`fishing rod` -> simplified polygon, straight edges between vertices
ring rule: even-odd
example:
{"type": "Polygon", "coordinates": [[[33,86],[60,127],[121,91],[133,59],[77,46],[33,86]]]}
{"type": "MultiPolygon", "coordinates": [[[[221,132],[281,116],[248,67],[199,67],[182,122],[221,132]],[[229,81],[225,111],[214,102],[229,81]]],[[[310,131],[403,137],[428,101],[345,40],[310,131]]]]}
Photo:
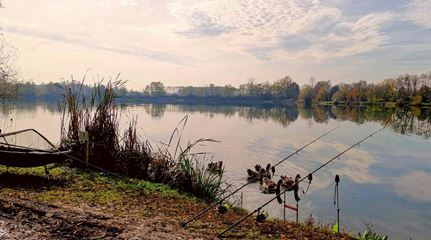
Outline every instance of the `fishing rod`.
{"type": "MultiPolygon", "coordinates": [[[[276,199],[288,191],[289,191],[299,184],[301,182],[307,179],[308,179],[308,175],[304,177],[298,181],[297,181],[286,189],[278,194],[276,194],[276,196],[269,200],[258,208],[254,210],[254,211],[243,217],[219,234],[218,237],[222,237],[225,233],[229,231],[236,226],[252,215],[257,212],[260,212],[263,208],[276,199]]],[[[370,134],[364,138],[357,142],[340,153],[326,162],[309,174],[310,175],[312,175],[326,166],[330,163],[358,145],[379,132],[384,130],[386,127],[386,123],[385,126],[382,128],[370,134]]]]}
{"type": "MultiPolygon", "coordinates": [[[[211,209],[222,203],[228,198],[242,189],[253,182],[253,180],[257,180],[259,178],[255,178],[250,181],[249,181],[240,187],[212,205],[201,211],[187,221],[181,224],[182,227],[184,227],[191,222],[195,220],[207,212],[211,209]]],[[[340,127],[337,126],[316,138],[297,150],[278,162],[272,167],[275,167],[301,151],[318,140],[327,135],[335,130],[340,127]]]]}

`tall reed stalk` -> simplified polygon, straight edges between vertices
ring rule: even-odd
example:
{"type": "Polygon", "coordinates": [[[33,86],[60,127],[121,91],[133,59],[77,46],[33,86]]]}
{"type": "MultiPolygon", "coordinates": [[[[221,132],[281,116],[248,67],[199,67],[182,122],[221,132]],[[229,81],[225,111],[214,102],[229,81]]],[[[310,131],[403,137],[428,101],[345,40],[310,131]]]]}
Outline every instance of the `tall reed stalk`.
{"type": "MultiPolygon", "coordinates": [[[[187,116],[183,118],[177,128],[175,128],[167,144],[160,144],[154,147],[148,142],[139,137],[137,133],[137,118],[131,119],[128,126],[120,135],[117,101],[117,90],[125,83],[118,78],[103,85],[101,81],[94,85],[93,91],[90,96],[85,94],[82,87],[86,77],[80,82],[73,81],[63,86],[64,94],[63,102],[59,105],[62,111],[62,127],[61,134],[62,144],[65,148],[79,142],[79,131],[88,131],[90,142],[90,163],[100,168],[122,174],[129,177],[143,179],[167,184],[180,190],[208,200],[214,200],[227,190],[223,188],[223,171],[209,171],[207,164],[213,159],[205,153],[194,153],[193,151],[199,144],[216,141],[210,139],[200,139],[188,144],[183,148],[181,143],[182,133],[187,123],[187,116]]],[[[81,163],[74,163],[78,167],[87,167],[81,163]]]]}

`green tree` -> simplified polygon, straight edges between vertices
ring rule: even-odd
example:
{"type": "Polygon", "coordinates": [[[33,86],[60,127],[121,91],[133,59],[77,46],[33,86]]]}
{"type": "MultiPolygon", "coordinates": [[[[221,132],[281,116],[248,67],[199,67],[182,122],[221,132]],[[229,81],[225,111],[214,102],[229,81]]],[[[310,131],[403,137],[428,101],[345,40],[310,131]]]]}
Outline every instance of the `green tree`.
{"type": "Polygon", "coordinates": [[[227,85],[223,87],[223,96],[226,97],[232,97],[236,95],[237,91],[238,90],[234,87],[230,85],[227,85]]]}
{"type": "Polygon", "coordinates": [[[331,87],[331,85],[330,81],[317,81],[319,82],[315,83],[313,90],[313,101],[317,102],[322,101],[329,101],[329,91],[331,87]]]}
{"type": "Polygon", "coordinates": [[[332,100],[333,95],[337,92],[338,92],[340,88],[339,89],[339,85],[336,85],[332,87],[331,88],[329,91],[329,99],[332,100]]]}
{"type": "Polygon", "coordinates": [[[359,81],[352,84],[352,87],[350,92],[351,98],[354,101],[366,101],[367,88],[367,84],[366,81],[362,80],[359,81]]]}
{"type": "Polygon", "coordinates": [[[420,75],[419,78],[419,84],[420,86],[418,91],[417,94],[421,96],[423,104],[424,103],[431,103],[431,72],[427,74],[424,74],[426,73],[420,75]]]}
{"type": "Polygon", "coordinates": [[[166,95],[166,91],[162,82],[151,82],[150,85],[146,86],[145,91],[148,95],[153,96],[164,96],[166,95]]]}
{"type": "Polygon", "coordinates": [[[301,89],[298,97],[298,101],[304,103],[306,105],[311,105],[312,101],[312,87],[310,85],[306,84],[304,85],[303,85],[301,89]]]}
{"type": "Polygon", "coordinates": [[[397,96],[396,95],[395,79],[385,79],[381,84],[383,87],[381,94],[381,98],[382,97],[384,101],[391,102],[395,101],[397,96]]]}
{"type": "Polygon", "coordinates": [[[293,81],[291,77],[287,76],[283,78],[274,82],[271,87],[271,92],[272,96],[280,98],[290,99],[297,100],[300,90],[298,84],[293,81]]]}
{"type": "Polygon", "coordinates": [[[339,90],[335,93],[333,95],[331,99],[331,100],[336,102],[345,101],[350,101],[350,94],[349,94],[351,90],[351,85],[349,84],[340,84],[339,86],[339,90]]]}

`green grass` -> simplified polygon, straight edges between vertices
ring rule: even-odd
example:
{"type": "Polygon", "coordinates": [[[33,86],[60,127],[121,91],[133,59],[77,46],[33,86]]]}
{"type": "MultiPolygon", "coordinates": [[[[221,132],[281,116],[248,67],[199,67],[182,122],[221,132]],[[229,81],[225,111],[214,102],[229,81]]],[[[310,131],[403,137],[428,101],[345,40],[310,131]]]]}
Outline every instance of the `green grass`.
{"type": "Polygon", "coordinates": [[[359,233],[359,236],[358,240],[387,240],[388,238],[388,236],[384,236],[380,235],[379,234],[375,232],[370,229],[368,229],[362,234],[359,233]]]}
{"type": "MultiPolygon", "coordinates": [[[[40,185],[43,191],[40,191],[39,187],[25,187],[23,184],[18,187],[35,193],[36,199],[47,202],[54,201],[81,202],[92,202],[100,204],[116,203],[125,200],[126,194],[123,192],[139,192],[143,194],[156,194],[161,197],[183,198],[195,202],[202,201],[194,197],[180,192],[164,184],[154,183],[142,180],[131,179],[128,181],[89,170],[81,170],[73,168],[63,167],[55,168],[50,170],[51,180],[46,179],[45,173],[43,167],[35,168],[9,168],[9,174],[20,177],[20,179],[25,179],[25,177],[35,177],[41,182],[40,185]]],[[[15,188],[2,187],[2,193],[10,193],[15,188]]],[[[0,172],[4,173],[7,169],[0,165],[0,172]]]]}
{"type": "MultiPolygon", "coordinates": [[[[88,210],[93,209],[118,216],[136,217],[145,219],[157,216],[167,220],[183,221],[188,218],[199,209],[203,209],[207,204],[204,200],[182,193],[166,185],[140,180],[131,179],[131,181],[127,181],[89,170],[82,170],[74,168],[61,167],[50,170],[53,179],[46,179],[43,167],[25,169],[21,168],[9,168],[10,175],[4,175],[5,167],[0,167],[0,197],[28,199],[61,206],[73,206],[88,210]]],[[[288,237],[300,235],[309,236],[309,232],[313,231],[320,236],[331,236],[329,230],[311,225],[305,226],[270,219],[262,226],[254,225],[254,216],[245,221],[246,226],[241,226],[230,234],[231,237],[261,239],[265,239],[269,237],[278,237],[282,233],[288,237]]],[[[221,222],[220,217],[212,210],[201,221],[197,221],[195,226],[203,226],[196,228],[199,232],[203,229],[213,236],[226,227],[224,223],[235,221],[249,212],[241,208],[232,206],[221,222]],[[207,229],[209,223],[215,227],[207,229]]]]}

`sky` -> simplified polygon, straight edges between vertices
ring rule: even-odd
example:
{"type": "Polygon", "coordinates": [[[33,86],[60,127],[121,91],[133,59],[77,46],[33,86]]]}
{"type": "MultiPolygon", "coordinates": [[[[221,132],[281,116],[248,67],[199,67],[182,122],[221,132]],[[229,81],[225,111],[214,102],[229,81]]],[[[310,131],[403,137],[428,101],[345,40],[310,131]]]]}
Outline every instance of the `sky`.
{"type": "Polygon", "coordinates": [[[130,88],[141,89],[152,81],[160,81],[169,86],[195,85],[200,86],[211,84],[237,86],[252,78],[259,82],[276,80],[288,75],[301,85],[307,83],[311,75],[318,80],[331,80],[332,84],[357,81],[361,79],[373,82],[404,73],[431,72],[431,0],[231,0],[203,0],[199,1],[179,0],[166,1],[156,0],[1,0],[5,8],[0,8],[1,37],[16,49],[15,65],[21,78],[39,83],[71,78],[80,79],[89,68],[89,80],[104,76],[115,76],[120,72],[122,79],[127,80],[130,88]]]}

